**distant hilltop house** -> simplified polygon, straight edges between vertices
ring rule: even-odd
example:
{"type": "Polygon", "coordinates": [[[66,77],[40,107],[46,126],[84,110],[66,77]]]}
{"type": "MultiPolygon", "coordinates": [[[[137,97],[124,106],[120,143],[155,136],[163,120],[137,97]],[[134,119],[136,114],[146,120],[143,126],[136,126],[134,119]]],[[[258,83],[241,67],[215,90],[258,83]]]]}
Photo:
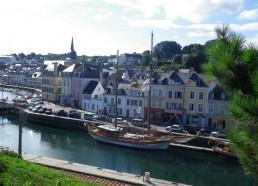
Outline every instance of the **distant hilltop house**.
{"type": "Polygon", "coordinates": [[[16,62],[16,58],[14,56],[10,55],[0,55],[0,62],[4,62],[6,64],[12,64],[16,62]]]}
{"type": "Polygon", "coordinates": [[[122,54],[119,57],[119,63],[120,65],[131,66],[140,64],[142,57],[142,55],[140,54],[134,53],[132,54],[126,53],[122,54]]]}

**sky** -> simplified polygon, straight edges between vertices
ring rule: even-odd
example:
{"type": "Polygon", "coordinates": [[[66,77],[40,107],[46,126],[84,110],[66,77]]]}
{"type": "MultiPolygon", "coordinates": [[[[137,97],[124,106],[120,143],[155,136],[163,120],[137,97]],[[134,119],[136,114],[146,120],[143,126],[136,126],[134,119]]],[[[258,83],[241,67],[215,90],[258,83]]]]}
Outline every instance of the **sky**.
{"type": "Polygon", "coordinates": [[[85,55],[89,56],[98,55],[115,55],[118,49],[120,54],[125,53],[140,53],[151,48],[151,31],[154,35],[154,46],[162,41],[175,41],[183,47],[195,43],[203,44],[207,41],[215,38],[215,28],[223,24],[227,24],[236,32],[244,35],[248,43],[258,44],[258,0],[145,0],[21,0],[8,0],[0,2],[0,19],[1,23],[0,32],[0,55],[19,53],[29,54],[33,52],[37,54],[46,54],[51,53],[60,54],[70,52],[71,41],[73,36],[74,48],[78,55],[85,55]]]}

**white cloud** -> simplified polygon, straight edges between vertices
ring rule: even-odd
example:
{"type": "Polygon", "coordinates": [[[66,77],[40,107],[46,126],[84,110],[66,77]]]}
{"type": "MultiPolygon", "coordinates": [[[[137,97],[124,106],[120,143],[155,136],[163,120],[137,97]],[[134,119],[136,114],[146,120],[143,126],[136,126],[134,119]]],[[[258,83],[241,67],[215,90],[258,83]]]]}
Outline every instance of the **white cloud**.
{"type": "Polygon", "coordinates": [[[141,14],[141,18],[148,19],[154,18],[154,16],[159,16],[163,19],[167,19],[174,22],[182,20],[186,20],[195,23],[199,23],[204,20],[214,15],[227,14],[231,14],[236,13],[242,9],[244,4],[244,0],[236,0],[227,2],[223,0],[181,0],[179,1],[161,0],[156,1],[152,0],[137,0],[133,1],[129,0],[106,0],[107,3],[115,4],[123,7],[127,9],[131,9],[133,11],[137,11],[141,14]]]}
{"type": "Polygon", "coordinates": [[[215,32],[203,32],[199,31],[201,32],[189,32],[187,35],[187,37],[192,37],[201,38],[205,37],[206,38],[214,38],[215,36],[215,32]]]}
{"type": "Polygon", "coordinates": [[[236,32],[247,31],[258,31],[258,22],[252,22],[254,23],[249,23],[241,25],[237,24],[232,24],[230,25],[232,29],[236,31],[236,32]]]}
{"type": "Polygon", "coordinates": [[[258,9],[255,9],[251,10],[246,10],[242,11],[238,17],[237,18],[241,20],[248,19],[246,20],[250,20],[257,19],[258,15],[258,9]]]}
{"type": "Polygon", "coordinates": [[[258,34],[257,34],[252,37],[247,38],[247,42],[250,43],[255,44],[258,50],[258,34]]]}

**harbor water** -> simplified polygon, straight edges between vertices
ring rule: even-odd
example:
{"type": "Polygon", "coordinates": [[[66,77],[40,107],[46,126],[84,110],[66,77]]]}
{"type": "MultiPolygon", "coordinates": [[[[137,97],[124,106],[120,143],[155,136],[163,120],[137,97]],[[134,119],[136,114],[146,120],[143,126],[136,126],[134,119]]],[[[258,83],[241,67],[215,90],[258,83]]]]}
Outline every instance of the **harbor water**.
{"type": "MultiPolygon", "coordinates": [[[[183,149],[176,149],[170,148],[166,151],[158,151],[140,150],[115,146],[97,142],[85,131],[59,129],[39,125],[35,123],[22,122],[23,127],[22,140],[22,152],[25,153],[49,157],[57,159],[110,169],[120,172],[125,172],[137,175],[142,175],[146,172],[150,172],[150,177],[192,185],[205,185],[223,186],[232,185],[236,186],[245,185],[255,185],[254,180],[244,175],[243,171],[240,166],[237,160],[224,157],[219,155],[183,149]]],[[[0,114],[0,146],[9,147],[9,150],[18,151],[18,132],[20,120],[18,116],[0,114]]],[[[17,96],[5,91],[3,96],[11,99],[17,96]]]]}

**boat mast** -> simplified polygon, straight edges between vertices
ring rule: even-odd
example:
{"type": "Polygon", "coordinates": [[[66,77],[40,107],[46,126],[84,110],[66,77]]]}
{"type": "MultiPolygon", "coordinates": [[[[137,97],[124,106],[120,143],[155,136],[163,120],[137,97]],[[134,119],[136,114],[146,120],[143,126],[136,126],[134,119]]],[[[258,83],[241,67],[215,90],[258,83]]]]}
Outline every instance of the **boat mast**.
{"type": "Polygon", "coordinates": [[[116,62],[117,60],[116,68],[115,83],[115,116],[114,114],[115,120],[115,129],[117,126],[117,118],[118,114],[117,110],[118,112],[117,105],[118,103],[117,102],[118,88],[118,71],[119,57],[119,50],[117,50],[117,58],[116,62]]]}
{"type": "Polygon", "coordinates": [[[151,51],[150,49],[151,60],[149,66],[149,82],[148,97],[148,129],[149,131],[151,127],[150,126],[150,115],[151,111],[150,113],[151,105],[151,85],[152,69],[152,64],[153,56],[152,58],[153,44],[153,31],[151,34],[151,51]]]}

